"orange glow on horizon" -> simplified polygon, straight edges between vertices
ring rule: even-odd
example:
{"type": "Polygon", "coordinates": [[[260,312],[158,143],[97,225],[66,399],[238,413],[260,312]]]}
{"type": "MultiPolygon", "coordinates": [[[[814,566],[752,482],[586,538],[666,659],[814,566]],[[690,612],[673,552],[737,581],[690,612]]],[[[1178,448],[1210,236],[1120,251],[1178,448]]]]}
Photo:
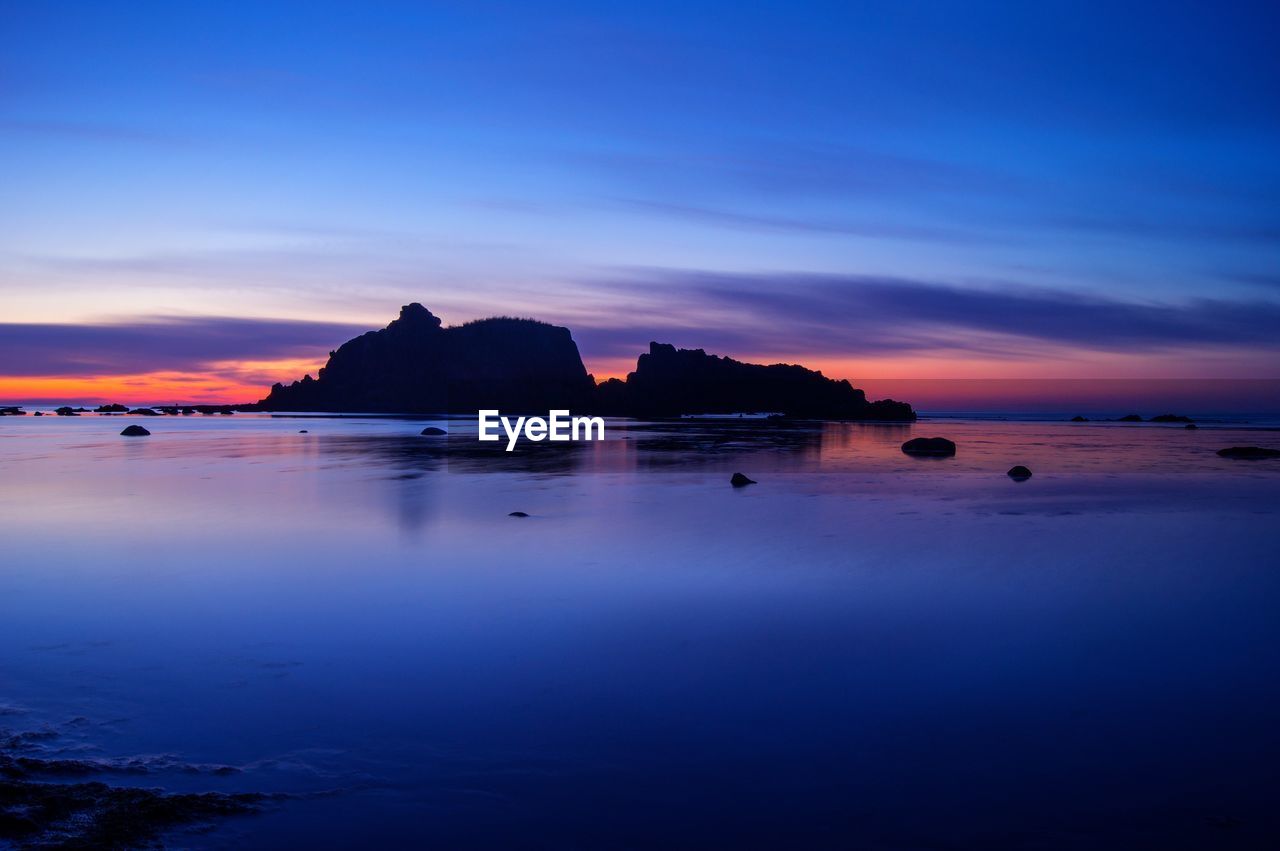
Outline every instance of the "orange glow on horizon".
{"type": "Polygon", "coordinates": [[[321,364],[313,360],[222,362],[210,365],[209,370],[197,372],[166,371],[121,375],[55,376],[0,376],[0,400],[14,403],[43,401],[139,404],[240,404],[258,401],[266,396],[272,384],[278,381],[288,383],[307,374],[315,375],[321,364]]]}
{"type": "Polygon", "coordinates": [[[61,377],[0,377],[0,399],[13,402],[50,401],[140,404],[224,404],[256,401],[265,395],[265,389],[259,385],[241,383],[217,374],[159,372],[130,375],[61,377]]]}
{"type": "MultiPolygon", "coordinates": [[[[733,353],[734,358],[751,363],[798,363],[834,378],[846,378],[873,399],[889,396],[915,404],[927,400],[948,407],[988,396],[989,387],[979,392],[979,382],[1004,382],[999,395],[1006,401],[1035,401],[1045,388],[1036,382],[1067,379],[1086,382],[1103,378],[1155,383],[1176,376],[1185,379],[1216,378],[1249,374],[1232,360],[1188,357],[1175,361],[1136,356],[1065,352],[1056,357],[1016,360],[945,358],[938,355],[858,358],[733,353]]],[[[0,376],[0,404],[24,403],[233,404],[254,402],[265,397],[274,382],[288,383],[308,374],[315,376],[324,362],[312,359],[286,359],[267,361],[229,361],[209,364],[205,371],[162,371],[123,375],[43,376],[0,376]]],[[[624,379],[636,366],[635,358],[594,359],[586,365],[598,383],[611,378],[624,379]]]]}

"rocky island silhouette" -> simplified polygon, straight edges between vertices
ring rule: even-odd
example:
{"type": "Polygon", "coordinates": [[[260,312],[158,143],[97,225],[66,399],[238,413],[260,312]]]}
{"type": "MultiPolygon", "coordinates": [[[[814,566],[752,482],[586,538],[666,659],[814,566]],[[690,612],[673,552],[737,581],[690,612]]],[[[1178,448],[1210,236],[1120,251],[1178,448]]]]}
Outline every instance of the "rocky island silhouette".
{"type": "Polygon", "coordinates": [[[797,418],[855,420],[914,421],[917,416],[909,404],[892,400],[869,402],[862,390],[799,365],[759,365],[654,342],[625,380],[611,379],[598,385],[586,369],[569,329],[533,320],[497,316],[447,328],[425,307],[415,302],[402,308],[399,317],[383,329],[367,332],[337,348],[314,379],[309,375],[288,385],[275,383],[267,397],[251,407],[265,411],[319,411],[343,413],[473,413],[482,408],[520,413],[560,409],[610,416],[669,417],[687,414],[774,413],[797,418]]]}

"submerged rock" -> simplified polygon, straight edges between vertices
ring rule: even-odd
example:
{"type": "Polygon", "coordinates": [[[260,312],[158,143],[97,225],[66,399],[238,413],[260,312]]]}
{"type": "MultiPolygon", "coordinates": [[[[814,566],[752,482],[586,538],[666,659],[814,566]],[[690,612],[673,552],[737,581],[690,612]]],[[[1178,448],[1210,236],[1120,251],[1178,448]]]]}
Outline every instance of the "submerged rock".
{"type": "Polygon", "coordinates": [[[120,434],[123,436],[149,436],[151,433],[145,428],[139,425],[133,424],[126,427],[120,434]]]}
{"type": "Polygon", "coordinates": [[[1032,477],[1032,473],[1029,468],[1022,465],[1016,465],[1007,472],[1008,477],[1016,481],[1025,481],[1032,477]]]}
{"type": "Polygon", "coordinates": [[[45,743],[60,736],[54,729],[19,732],[0,728],[0,847],[29,849],[164,848],[164,834],[178,828],[205,831],[223,817],[261,812],[268,802],[286,797],[252,792],[167,792],[161,789],[111,785],[87,779],[100,775],[150,776],[175,771],[190,775],[239,773],[237,766],[190,763],[169,756],[79,757],[62,742],[45,743]]]}
{"type": "Polygon", "coordinates": [[[447,435],[447,431],[436,427],[425,427],[419,434],[423,436],[440,436],[447,435]]]}
{"type": "Polygon", "coordinates": [[[902,452],[910,455],[933,456],[939,457],[954,456],[956,452],[956,445],[953,441],[939,437],[926,438],[922,437],[912,439],[904,443],[901,448],[902,452]]]}
{"type": "Polygon", "coordinates": [[[164,831],[185,825],[201,824],[224,817],[259,812],[268,796],[257,793],[222,793],[214,792],[169,794],[153,789],[112,787],[100,782],[70,784],[0,780],[0,801],[7,812],[0,835],[34,848],[110,848],[155,847],[154,840],[164,831]]]}
{"type": "Polygon", "coordinates": [[[1070,421],[1073,422],[1089,422],[1088,418],[1081,415],[1077,415],[1072,417],[1070,421]]]}
{"type": "Polygon", "coordinates": [[[1280,450],[1253,446],[1239,446],[1221,449],[1217,452],[1218,456],[1226,458],[1254,460],[1280,457],[1280,450]]]}
{"type": "Polygon", "coordinates": [[[514,511],[510,512],[508,516],[520,518],[529,517],[528,513],[521,511],[514,511]]]}
{"type": "Polygon", "coordinates": [[[1194,423],[1187,423],[1184,427],[1185,429],[1190,430],[1198,429],[1198,426],[1194,423]]]}
{"type": "Polygon", "coordinates": [[[49,849],[162,847],[158,840],[164,832],[183,826],[206,825],[223,817],[259,813],[269,796],[258,793],[167,793],[157,789],[111,786],[101,782],[48,782],[30,779],[21,767],[33,760],[13,760],[0,783],[0,840],[14,840],[16,847],[49,849]]]}
{"type": "Polygon", "coordinates": [[[740,472],[735,472],[732,476],[730,482],[733,487],[742,487],[748,485],[758,483],[751,479],[750,479],[740,472]]]}

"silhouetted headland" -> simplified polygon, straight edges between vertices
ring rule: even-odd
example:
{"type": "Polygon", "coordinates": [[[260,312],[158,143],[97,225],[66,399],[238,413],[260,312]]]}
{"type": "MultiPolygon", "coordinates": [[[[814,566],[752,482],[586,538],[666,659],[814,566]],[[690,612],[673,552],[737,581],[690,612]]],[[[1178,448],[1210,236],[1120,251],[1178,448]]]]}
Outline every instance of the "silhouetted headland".
{"type": "Polygon", "coordinates": [[[528,319],[488,318],[449,328],[421,304],[403,306],[399,317],[383,329],[363,334],[334,350],[315,379],[309,375],[288,385],[276,384],[256,408],[262,410],[391,413],[473,413],[480,409],[497,409],[515,413],[566,409],[610,416],[665,417],[693,414],[771,412],[799,418],[904,421],[917,418],[909,404],[888,400],[872,402],[845,380],[834,380],[798,365],[756,365],[654,342],[625,380],[611,379],[598,386],[586,370],[569,329],[528,319]]]}
{"type": "Polygon", "coordinates": [[[527,319],[491,318],[444,329],[439,318],[418,303],[403,306],[399,317],[382,330],[368,332],[339,346],[314,380],[309,375],[287,386],[277,383],[257,407],[266,410],[402,413],[474,413],[484,407],[516,412],[557,409],[587,409],[594,396],[594,382],[587,372],[568,329],[527,319]]]}
{"type": "Polygon", "coordinates": [[[799,418],[912,421],[916,416],[910,405],[892,400],[868,402],[863,391],[853,388],[847,380],[834,380],[798,365],[757,365],[708,354],[702,349],[687,350],[651,341],[649,353],[639,356],[636,369],[623,381],[614,378],[599,385],[597,408],[605,414],[648,417],[745,412],[775,412],[799,418]]]}

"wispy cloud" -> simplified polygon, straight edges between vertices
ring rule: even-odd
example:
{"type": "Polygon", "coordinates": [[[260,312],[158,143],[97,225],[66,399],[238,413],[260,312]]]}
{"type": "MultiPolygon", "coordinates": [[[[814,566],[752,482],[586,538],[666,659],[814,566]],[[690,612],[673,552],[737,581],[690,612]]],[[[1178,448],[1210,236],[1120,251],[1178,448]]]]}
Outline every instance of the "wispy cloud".
{"type": "Polygon", "coordinates": [[[1221,276],[1223,280],[1266,288],[1280,288],[1280,274],[1274,273],[1234,273],[1221,276]]]}
{"type": "Polygon", "coordinates": [[[622,324],[611,323],[605,314],[574,331],[585,351],[614,357],[651,339],[683,341],[705,340],[704,347],[730,352],[747,351],[825,355],[872,355],[899,352],[923,354],[959,351],[1012,360],[1062,347],[1098,352],[1146,353],[1213,348],[1280,350],[1280,303],[1266,300],[1234,301],[1201,298],[1182,302],[1138,302],[1026,286],[978,287],[896,278],[791,274],[738,275],[692,271],[650,270],[592,287],[608,287],[614,299],[629,306],[617,314],[635,317],[622,324]]]}
{"type": "MultiPolygon", "coordinates": [[[[570,326],[587,362],[632,360],[653,339],[740,357],[768,354],[793,359],[898,355],[938,359],[939,363],[956,354],[1012,363],[1052,357],[1054,352],[1084,352],[1163,357],[1166,353],[1235,352],[1266,364],[1280,354],[1280,304],[1273,300],[1198,299],[1179,302],[1144,302],[1024,286],[962,286],[946,282],[882,277],[797,274],[735,274],[653,268],[583,283],[576,298],[557,298],[516,311],[570,326]]],[[[0,376],[134,375],[157,372],[217,372],[239,363],[237,378],[280,380],[254,365],[287,360],[322,360],[328,351],[373,326],[348,323],[202,316],[148,316],[104,324],[0,323],[0,376]]],[[[500,312],[513,301],[485,299],[484,306],[450,318],[460,320],[500,312]]]]}
{"type": "Polygon", "coordinates": [[[155,372],[200,372],[226,361],[264,361],[292,358],[320,357],[368,327],[341,323],[203,316],[199,317],[144,317],[116,323],[78,324],[0,323],[0,376],[126,375],[155,372]]]}
{"type": "Polygon", "coordinates": [[[1004,171],[933,158],[878,151],[860,146],[788,143],[747,138],[719,139],[703,148],[684,147],[673,151],[651,146],[642,152],[619,150],[576,150],[559,152],[558,157],[576,168],[590,169],[615,185],[662,192],[671,197],[688,197],[692,193],[716,197],[745,195],[762,199],[805,197],[847,200],[857,198],[917,197],[922,195],[1023,194],[1032,190],[1024,179],[1004,171]]]}
{"type": "Polygon", "coordinates": [[[987,235],[946,228],[919,225],[904,225],[885,222],[858,222],[808,216],[786,216],[768,215],[688,204],[629,198],[618,198],[616,202],[633,210],[684,219],[694,222],[743,230],[837,236],[848,236],[884,239],[974,244],[992,241],[987,235]]]}
{"type": "Polygon", "coordinates": [[[1055,228],[1117,238],[1136,238],[1179,242],[1188,241],[1196,242],[1211,241],[1251,243],[1263,246],[1273,246],[1280,241],[1280,221],[1243,221],[1235,222],[1201,218],[1194,222],[1169,217],[1147,218],[1096,215],[1092,216],[1065,216],[1049,219],[1048,224],[1055,228]]]}

